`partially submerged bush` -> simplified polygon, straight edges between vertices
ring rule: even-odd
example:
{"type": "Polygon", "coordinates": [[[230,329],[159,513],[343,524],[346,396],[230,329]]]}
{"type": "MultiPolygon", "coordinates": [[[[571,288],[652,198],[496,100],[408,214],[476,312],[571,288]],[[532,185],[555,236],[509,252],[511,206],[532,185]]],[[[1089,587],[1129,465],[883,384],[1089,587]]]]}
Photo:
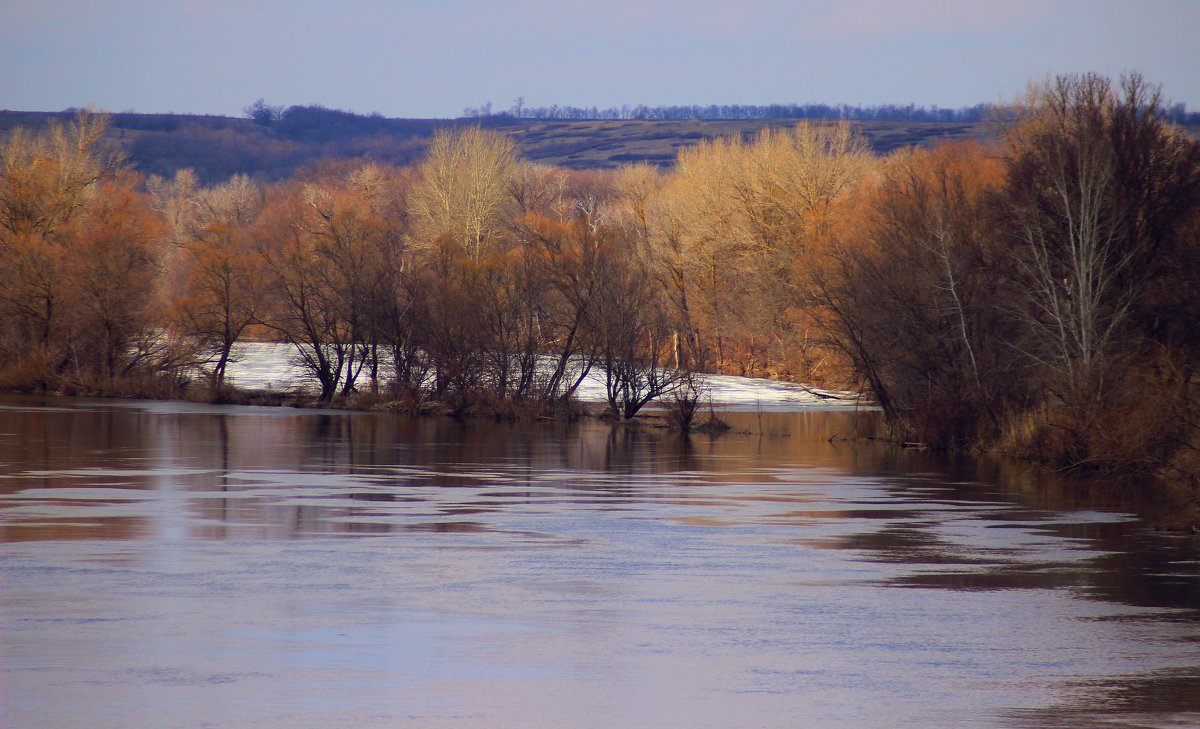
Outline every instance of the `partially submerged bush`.
{"type": "Polygon", "coordinates": [[[696,415],[699,410],[703,400],[710,396],[710,389],[706,384],[702,376],[692,372],[687,372],[681,375],[679,381],[666,398],[665,405],[670,423],[681,430],[686,431],[690,430],[696,415]]]}

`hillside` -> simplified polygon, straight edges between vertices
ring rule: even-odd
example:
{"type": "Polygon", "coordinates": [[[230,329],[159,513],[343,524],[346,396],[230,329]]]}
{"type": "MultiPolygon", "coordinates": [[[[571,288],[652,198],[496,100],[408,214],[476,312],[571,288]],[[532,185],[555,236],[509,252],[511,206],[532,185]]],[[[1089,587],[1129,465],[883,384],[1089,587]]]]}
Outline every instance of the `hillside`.
{"type": "MultiPolygon", "coordinates": [[[[435,130],[448,125],[477,124],[511,135],[525,157],[543,163],[577,169],[610,168],[637,161],[669,166],[679,149],[707,138],[729,135],[751,135],[766,126],[792,127],[796,120],[675,120],[544,120],[503,117],[451,120],[383,118],[314,107],[292,107],[281,118],[264,125],[245,118],[189,115],[113,113],[109,140],[123,148],[137,169],[147,174],[172,175],[176,169],[191,167],[206,184],[241,172],[268,181],[292,176],[297,169],[323,158],[343,159],[365,156],[390,164],[405,164],[420,158],[435,130]]],[[[902,146],[971,138],[995,138],[995,128],[986,124],[924,122],[852,121],[877,152],[885,153],[902,146]]],[[[36,112],[0,111],[0,137],[19,125],[38,129],[53,119],[70,120],[71,112],[36,112]]]]}

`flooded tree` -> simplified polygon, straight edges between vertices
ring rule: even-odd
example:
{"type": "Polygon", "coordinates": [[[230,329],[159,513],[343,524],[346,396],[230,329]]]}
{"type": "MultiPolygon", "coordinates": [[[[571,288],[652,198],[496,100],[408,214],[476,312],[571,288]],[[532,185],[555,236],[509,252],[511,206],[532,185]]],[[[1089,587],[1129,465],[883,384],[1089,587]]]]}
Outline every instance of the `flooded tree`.
{"type": "Polygon", "coordinates": [[[179,258],[175,263],[179,289],[174,300],[172,320],[181,332],[197,341],[211,368],[210,388],[217,394],[224,385],[227,368],[233,354],[233,348],[249,327],[258,321],[264,295],[264,269],[261,255],[254,245],[251,228],[263,206],[263,192],[245,176],[235,176],[229,182],[203,191],[190,202],[192,221],[177,254],[179,258]]]}
{"type": "Polygon", "coordinates": [[[157,303],[160,222],[151,209],[146,198],[135,190],[129,178],[120,178],[99,186],[89,208],[86,224],[79,220],[65,235],[65,244],[71,251],[63,278],[71,294],[64,309],[66,346],[69,356],[69,375],[81,386],[111,395],[120,381],[140,369],[149,380],[156,372],[172,369],[172,355],[155,329],[162,318],[157,303]]]}
{"type": "Polygon", "coordinates": [[[671,392],[683,376],[683,371],[676,368],[672,360],[673,323],[668,316],[661,290],[643,262],[638,259],[628,238],[618,233],[609,238],[609,246],[603,260],[603,284],[589,310],[588,325],[595,348],[598,366],[604,374],[606,397],[611,411],[621,419],[630,420],[649,402],[671,392]]]}
{"type": "Polygon", "coordinates": [[[258,251],[266,267],[274,307],[261,321],[295,348],[301,363],[320,386],[320,401],[327,402],[336,394],[347,395],[353,392],[378,343],[373,336],[378,330],[369,322],[369,313],[377,308],[370,296],[381,290],[376,281],[385,269],[378,259],[381,249],[379,231],[361,197],[355,191],[314,185],[292,185],[280,191],[264,212],[257,228],[258,251]]]}

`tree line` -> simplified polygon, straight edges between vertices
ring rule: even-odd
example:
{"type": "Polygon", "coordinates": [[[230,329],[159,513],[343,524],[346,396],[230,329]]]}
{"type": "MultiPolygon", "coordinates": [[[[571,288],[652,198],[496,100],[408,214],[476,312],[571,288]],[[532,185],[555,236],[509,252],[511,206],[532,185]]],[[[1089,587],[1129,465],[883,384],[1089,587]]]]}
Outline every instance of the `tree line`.
{"type": "Polygon", "coordinates": [[[490,102],[474,107],[465,107],[463,118],[506,117],[520,119],[549,120],[758,120],[781,119],[812,120],[839,120],[974,123],[991,120],[1006,107],[989,104],[980,104],[958,108],[947,108],[891,104],[875,105],[827,104],[823,103],[750,105],[737,104],[679,105],[622,105],[603,108],[566,105],[528,106],[520,98],[507,110],[495,110],[490,102]]]}
{"type": "MultiPolygon", "coordinates": [[[[503,117],[538,120],[762,120],[777,119],[882,121],[928,123],[960,123],[969,124],[1008,120],[1020,110],[1020,105],[988,104],[983,103],[955,108],[909,104],[856,105],[849,104],[799,103],[756,105],[624,105],[607,107],[562,105],[529,106],[519,97],[509,109],[495,111],[491,102],[463,109],[463,118],[503,117]]],[[[1185,103],[1162,105],[1158,112],[1163,119],[1181,125],[1200,125],[1200,111],[1189,111],[1185,103]]],[[[263,107],[260,101],[257,107],[247,107],[247,113],[256,119],[269,118],[272,109],[281,116],[287,113],[282,107],[263,107]]]]}
{"type": "Polygon", "coordinates": [[[936,446],[998,450],[1068,467],[1166,473],[1195,481],[1200,470],[1200,303],[1200,145],[1170,121],[1158,88],[1140,79],[1074,74],[1046,83],[1015,108],[1002,141],[986,146],[965,142],[875,156],[848,124],[799,122],[793,129],[708,141],[681,150],[671,171],[636,164],[614,171],[571,171],[521,160],[509,137],[480,128],[442,128],[420,163],[393,167],[370,161],[324,162],[280,183],[261,184],[239,175],[205,187],[186,169],[169,178],[137,176],[101,143],[105,119],[88,113],[38,134],[17,131],[3,149],[0,216],[0,386],[11,389],[224,397],[226,372],[238,342],[250,336],[289,342],[323,401],[363,398],[442,403],[454,411],[548,412],[566,406],[587,372],[603,377],[613,412],[630,418],[648,401],[691,383],[691,372],[724,372],[861,388],[877,401],[897,437],[936,446]]]}

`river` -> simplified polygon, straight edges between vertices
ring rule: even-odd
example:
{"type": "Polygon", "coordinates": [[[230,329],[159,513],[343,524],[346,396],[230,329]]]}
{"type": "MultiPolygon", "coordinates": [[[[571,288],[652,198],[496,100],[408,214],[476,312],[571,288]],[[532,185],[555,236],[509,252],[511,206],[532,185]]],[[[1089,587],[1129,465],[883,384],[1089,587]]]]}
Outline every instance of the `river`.
{"type": "Polygon", "coordinates": [[[851,439],[874,432],[874,413],[750,406],[726,414],[736,432],[714,437],[614,427],[602,422],[513,424],[361,413],[149,402],[4,397],[0,407],[0,725],[16,728],[217,727],[983,727],[1200,726],[1200,536],[1154,531],[1121,503],[1090,497],[1086,485],[1040,484],[1015,469],[851,439]]]}

